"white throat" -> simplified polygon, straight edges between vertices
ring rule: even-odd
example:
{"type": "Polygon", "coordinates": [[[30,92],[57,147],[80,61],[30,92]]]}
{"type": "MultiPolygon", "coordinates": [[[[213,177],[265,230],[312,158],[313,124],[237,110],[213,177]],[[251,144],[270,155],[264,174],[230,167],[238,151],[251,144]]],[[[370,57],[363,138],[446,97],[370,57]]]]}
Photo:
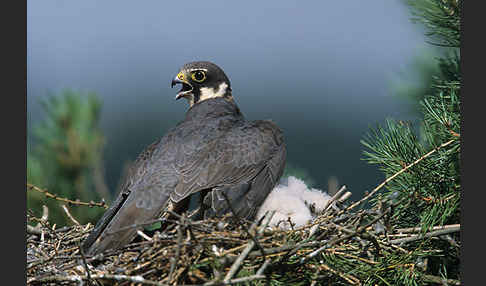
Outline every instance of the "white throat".
{"type": "Polygon", "coordinates": [[[214,89],[215,88],[210,88],[204,87],[200,89],[200,97],[199,101],[207,100],[207,99],[219,97],[223,97],[226,93],[228,86],[227,84],[223,82],[223,83],[220,84],[216,92],[214,89]]]}

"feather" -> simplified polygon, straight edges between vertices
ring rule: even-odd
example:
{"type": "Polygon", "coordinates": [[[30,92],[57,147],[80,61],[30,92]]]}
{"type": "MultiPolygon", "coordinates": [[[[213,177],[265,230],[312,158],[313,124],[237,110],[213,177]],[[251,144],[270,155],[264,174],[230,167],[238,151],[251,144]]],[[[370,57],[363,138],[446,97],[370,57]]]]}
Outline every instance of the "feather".
{"type": "Polygon", "coordinates": [[[282,175],[285,164],[286,153],[281,130],[274,123],[267,121],[246,121],[235,104],[222,98],[206,99],[196,104],[187,112],[185,120],[172,129],[160,140],[149,146],[136,160],[125,182],[115,203],[103,216],[83,245],[87,254],[95,254],[110,248],[118,248],[130,242],[144,222],[155,219],[172,202],[175,207],[182,206],[185,199],[191,195],[202,191],[207,192],[207,197],[219,198],[208,202],[210,208],[204,217],[223,215],[231,210],[218,192],[226,192],[232,206],[242,218],[253,219],[257,209],[262,203],[282,175]]]}
{"type": "Polygon", "coordinates": [[[281,229],[287,230],[291,228],[290,220],[294,228],[303,226],[313,219],[313,216],[309,206],[314,205],[317,212],[322,211],[324,207],[331,198],[327,193],[317,189],[308,187],[305,182],[293,176],[290,176],[281,180],[279,184],[272,190],[258,211],[256,218],[260,219],[268,212],[275,211],[275,214],[269,224],[269,226],[277,227],[281,229]]]}

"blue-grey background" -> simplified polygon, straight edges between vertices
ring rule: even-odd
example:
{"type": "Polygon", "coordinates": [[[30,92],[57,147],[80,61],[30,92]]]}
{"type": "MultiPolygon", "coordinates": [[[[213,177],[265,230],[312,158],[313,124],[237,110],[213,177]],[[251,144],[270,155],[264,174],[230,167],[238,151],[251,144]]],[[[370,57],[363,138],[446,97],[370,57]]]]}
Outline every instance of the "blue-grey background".
{"type": "Polygon", "coordinates": [[[390,80],[399,73],[406,71],[412,60],[425,44],[424,31],[410,21],[411,13],[402,1],[379,0],[371,1],[189,1],[64,1],[27,1],[27,88],[28,132],[44,116],[38,100],[50,93],[56,93],[65,88],[95,92],[103,99],[102,127],[106,135],[105,162],[107,183],[112,192],[116,188],[124,163],[134,159],[143,148],[164,134],[167,129],[183,119],[188,103],[173,100],[177,90],[169,87],[170,81],[185,62],[196,60],[210,60],[221,66],[231,79],[234,97],[248,119],[273,119],[284,130],[288,149],[288,164],[307,171],[316,188],[326,189],[329,176],[337,176],[340,184],[346,184],[355,199],[378,184],[384,178],[376,168],[363,161],[361,140],[370,126],[375,126],[386,118],[413,119],[406,101],[391,95],[390,80]]]}

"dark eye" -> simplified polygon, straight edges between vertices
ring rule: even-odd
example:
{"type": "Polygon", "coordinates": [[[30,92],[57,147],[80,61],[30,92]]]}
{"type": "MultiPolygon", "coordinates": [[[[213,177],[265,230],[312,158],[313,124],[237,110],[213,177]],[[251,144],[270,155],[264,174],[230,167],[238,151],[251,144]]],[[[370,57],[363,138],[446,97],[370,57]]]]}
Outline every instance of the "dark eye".
{"type": "Polygon", "coordinates": [[[197,82],[202,82],[206,79],[206,75],[204,71],[196,71],[192,73],[192,79],[197,82]]]}

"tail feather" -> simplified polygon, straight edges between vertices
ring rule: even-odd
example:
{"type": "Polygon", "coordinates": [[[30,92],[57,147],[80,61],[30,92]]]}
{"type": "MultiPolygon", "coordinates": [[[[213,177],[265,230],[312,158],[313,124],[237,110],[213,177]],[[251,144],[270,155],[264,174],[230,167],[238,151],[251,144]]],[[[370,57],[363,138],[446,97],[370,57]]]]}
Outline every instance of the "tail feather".
{"type": "Polygon", "coordinates": [[[105,213],[98,222],[93,230],[83,243],[82,248],[87,255],[95,255],[108,249],[116,249],[124,246],[129,243],[136,235],[137,230],[142,229],[145,223],[156,218],[165,208],[168,202],[168,196],[163,199],[158,206],[160,207],[148,208],[138,207],[136,197],[137,196],[121,193],[113,204],[105,213]]]}

